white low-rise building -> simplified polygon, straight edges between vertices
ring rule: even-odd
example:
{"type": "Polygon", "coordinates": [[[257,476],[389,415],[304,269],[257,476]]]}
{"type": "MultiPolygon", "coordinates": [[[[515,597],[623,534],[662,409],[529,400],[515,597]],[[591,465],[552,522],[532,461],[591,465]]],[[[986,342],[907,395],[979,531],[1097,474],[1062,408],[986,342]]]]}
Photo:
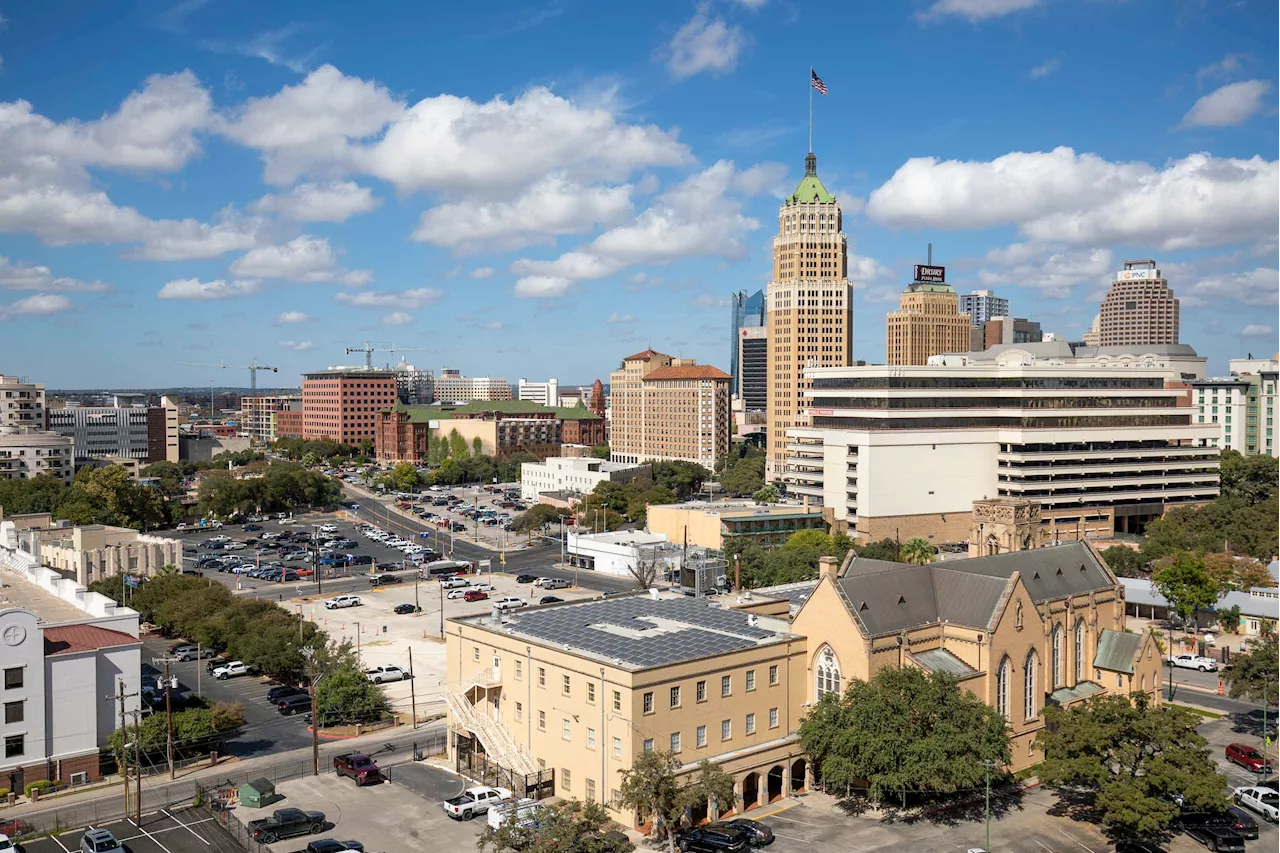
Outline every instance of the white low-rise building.
{"type": "Polygon", "coordinates": [[[103,578],[118,577],[122,572],[149,577],[159,574],[165,565],[182,568],[182,542],[177,539],[145,534],[133,529],[102,525],[35,527],[16,531],[14,547],[40,564],[51,568],[81,584],[87,585],[103,578]]]}
{"type": "Polygon", "coordinates": [[[12,521],[0,522],[0,730],[0,786],[20,791],[33,781],[54,780],[73,785],[101,779],[99,757],[119,723],[121,707],[117,698],[123,685],[125,713],[138,711],[141,682],[141,649],[138,614],[44,566],[16,547],[17,532],[12,521]]]}
{"type": "Polygon", "coordinates": [[[652,477],[652,468],[647,464],[618,463],[591,457],[549,457],[542,463],[523,463],[521,467],[521,498],[526,501],[536,501],[541,493],[552,492],[585,495],[591,493],[598,483],[606,481],[625,483],[640,477],[652,477]]]}
{"type": "Polygon", "coordinates": [[[619,531],[610,533],[582,534],[570,529],[565,539],[565,562],[567,566],[619,576],[630,576],[642,560],[654,562],[660,577],[670,570],[679,568],[682,549],[669,541],[665,535],[648,533],[641,531],[619,531]]]}

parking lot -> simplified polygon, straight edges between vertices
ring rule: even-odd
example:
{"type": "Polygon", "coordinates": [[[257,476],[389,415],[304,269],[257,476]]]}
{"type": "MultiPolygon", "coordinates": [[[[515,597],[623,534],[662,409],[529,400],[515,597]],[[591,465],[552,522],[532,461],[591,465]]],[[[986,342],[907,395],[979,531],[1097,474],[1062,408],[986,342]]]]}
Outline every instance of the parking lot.
{"type": "MultiPolygon", "coordinates": [[[[509,499],[501,492],[486,491],[483,486],[455,486],[440,490],[425,490],[398,500],[395,496],[368,492],[362,501],[367,506],[371,501],[384,508],[401,501],[401,509],[414,515],[431,527],[436,528],[443,542],[462,541],[478,544],[487,550],[500,552],[524,548],[528,536],[507,531],[504,525],[523,511],[523,501],[509,499]],[[466,515],[462,510],[471,508],[496,514],[496,518],[486,523],[466,515]],[[450,500],[461,501],[462,505],[452,508],[445,503],[450,500]],[[499,503],[516,504],[502,507],[499,503]]],[[[519,484],[499,484],[493,488],[519,491],[519,484]]]]}
{"type": "Polygon", "coordinates": [[[143,815],[141,825],[136,825],[131,821],[120,821],[92,827],[84,827],[25,842],[19,846],[24,853],[78,853],[82,836],[88,829],[106,829],[123,843],[128,853],[243,853],[242,849],[231,836],[217,826],[216,819],[203,809],[188,808],[162,811],[143,815]]]}

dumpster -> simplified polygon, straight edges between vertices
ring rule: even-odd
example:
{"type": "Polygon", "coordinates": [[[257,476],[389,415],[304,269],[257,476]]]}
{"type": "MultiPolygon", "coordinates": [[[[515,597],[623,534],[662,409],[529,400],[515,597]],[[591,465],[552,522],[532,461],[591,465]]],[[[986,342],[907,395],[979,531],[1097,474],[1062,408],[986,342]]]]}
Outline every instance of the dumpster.
{"type": "Polygon", "coordinates": [[[239,800],[242,805],[251,808],[259,808],[267,806],[276,801],[277,797],[274,784],[264,778],[258,778],[242,784],[239,789],[239,800]]]}

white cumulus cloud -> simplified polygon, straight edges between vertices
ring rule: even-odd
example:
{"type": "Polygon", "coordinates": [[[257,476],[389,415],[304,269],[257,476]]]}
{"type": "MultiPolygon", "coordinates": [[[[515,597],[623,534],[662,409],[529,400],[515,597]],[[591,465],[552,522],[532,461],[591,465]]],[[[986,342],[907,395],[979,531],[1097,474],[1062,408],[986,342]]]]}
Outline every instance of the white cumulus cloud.
{"type": "Polygon", "coordinates": [[[403,311],[397,311],[383,317],[380,322],[384,326],[396,326],[408,324],[413,322],[413,316],[403,311]]]}
{"type": "Polygon", "coordinates": [[[225,280],[217,280],[202,282],[197,278],[168,281],[157,293],[157,297],[161,299],[186,300],[217,300],[252,295],[259,291],[259,283],[252,280],[237,280],[229,282],[225,280]]]}
{"type": "Polygon", "coordinates": [[[620,324],[633,322],[634,318],[632,314],[622,314],[615,311],[610,314],[606,321],[608,324],[620,324]]]}
{"type": "Polygon", "coordinates": [[[1227,84],[1197,100],[1181,122],[1181,127],[1223,127],[1240,125],[1263,110],[1268,104],[1263,102],[1272,87],[1269,82],[1257,79],[1227,84]]]}
{"type": "Polygon", "coordinates": [[[0,290],[59,292],[100,292],[110,290],[111,285],[98,281],[87,282],[67,277],[55,277],[47,266],[39,265],[31,265],[11,262],[9,258],[0,255],[0,290]]]}
{"type": "Polygon", "coordinates": [[[740,53],[749,43],[749,38],[739,27],[729,25],[719,16],[711,17],[704,5],[675,34],[666,48],[666,64],[670,73],[677,78],[686,78],[705,71],[717,74],[727,73],[736,67],[740,53]]]}
{"type": "Polygon", "coordinates": [[[8,304],[0,304],[0,321],[10,319],[14,317],[26,317],[47,316],[72,310],[75,306],[70,299],[64,295],[39,293],[8,304]]]}
{"type": "Polygon", "coordinates": [[[926,9],[916,14],[920,21],[930,21],[948,17],[961,17],[973,22],[1002,17],[1040,5],[1041,0],[936,0],[926,9]]]}
{"type": "Polygon", "coordinates": [[[487,279],[492,277],[497,272],[493,267],[483,266],[484,267],[479,267],[471,271],[470,277],[474,279],[487,279]]]}
{"type": "Polygon", "coordinates": [[[393,292],[366,291],[355,293],[339,292],[335,297],[336,301],[352,307],[375,307],[379,308],[394,307],[418,308],[427,305],[436,304],[444,294],[444,290],[427,287],[393,292]]]}
{"type": "Polygon", "coordinates": [[[516,283],[513,289],[513,295],[519,298],[532,298],[536,299],[559,298],[565,296],[574,284],[573,280],[561,277],[534,275],[520,278],[516,283]]]}
{"type": "Polygon", "coordinates": [[[301,311],[292,310],[280,313],[276,317],[274,321],[274,325],[287,325],[305,323],[314,319],[309,315],[301,311]]]}
{"type": "Polygon", "coordinates": [[[1275,329],[1270,326],[1258,324],[1249,324],[1240,332],[1241,337],[1267,337],[1274,338],[1275,334],[1275,329]]]}
{"type": "Polygon", "coordinates": [[[338,265],[337,256],[327,239],[303,235],[287,243],[255,248],[233,262],[230,268],[235,276],[259,278],[277,278],[306,283],[336,282],[347,286],[362,287],[372,280],[372,273],[366,270],[348,271],[338,265]]]}
{"type": "Polygon", "coordinates": [[[295,352],[304,352],[314,349],[314,343],[311,341],[290,341],[280,341],[279,345],[284,348],[288,349],[295,352]]]}
{"type": "Polygon", "coordinates": [[[286,194],[268,194],[253,203],[249,209],[260,212],[272,212],[297,221],[306,222],[317,221],[341,223],[356,215],[370,212],[380,205],[380,200],[373,196],[372,190],[350,181],[332,181],[323,183],[302,183],[295,186],[286,194]]]}

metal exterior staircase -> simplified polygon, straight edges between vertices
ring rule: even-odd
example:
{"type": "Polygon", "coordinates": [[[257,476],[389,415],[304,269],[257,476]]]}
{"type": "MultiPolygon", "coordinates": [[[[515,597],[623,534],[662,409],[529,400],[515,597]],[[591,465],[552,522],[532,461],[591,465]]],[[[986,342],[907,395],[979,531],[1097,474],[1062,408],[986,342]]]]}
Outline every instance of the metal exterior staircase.
{"type": "Polygon", "coordinates": [[[446,702],[455,725],[472,733],[479,739],[491,759],[514,772],[526,774],[537,774],[541,769],[527,747],[517,743],[501,720],[492,719],[474,705],[466,694],[475,686],[488,686],[493,674],[483,670],[459,685],[447,687],[445,693],[446,702]]]}

